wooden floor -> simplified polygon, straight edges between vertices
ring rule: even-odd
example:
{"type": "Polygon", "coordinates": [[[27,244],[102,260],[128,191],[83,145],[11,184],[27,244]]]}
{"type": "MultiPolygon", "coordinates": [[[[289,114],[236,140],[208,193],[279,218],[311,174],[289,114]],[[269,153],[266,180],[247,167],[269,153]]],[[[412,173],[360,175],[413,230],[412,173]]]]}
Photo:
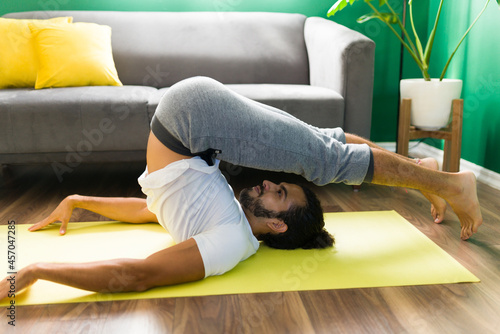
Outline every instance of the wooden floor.
{"type": "MultiPolygon", "coordinates": [[[[439,225],[432,223],[429,212],[429,205],[421,194],[412,190],[366,185],[358,193],[344,185],[331,185],[321,188],[312,186],[322,201],[325,211],[395,210],[482,280],[481,283],[315,291],[124,301],[18,307],[16,311],[16,332],[22,333],[273,333],[500,333],[500,192],[481,183],[478,187],[484,222],[480,231],[468,242],[461,241],[459,223],[455,215],[448,209],[445,222],[439,225]]],[[[50,167],[17,167],[12,169],[0,184],[0,223],[5,224],[12,219],[18,224],[34,223],[43,218],[67,195],[75,193],[100,196],[143,196],[136,181],[142,170],[143,164],[79,166],[71,173],[65,174],[63,182],[59,182],[50,167]]],[[[222,167],[236,193],[243,187],[255,185],[263,179],[293,181],[299,178],[238,168],[222,167]]],[[[74,221],[103,220],[100,216],[78,209],[73,216],[74,221]]],[[[0,333],[13,331],[7,324],[7,309],[0,310],[0,333]]]]}

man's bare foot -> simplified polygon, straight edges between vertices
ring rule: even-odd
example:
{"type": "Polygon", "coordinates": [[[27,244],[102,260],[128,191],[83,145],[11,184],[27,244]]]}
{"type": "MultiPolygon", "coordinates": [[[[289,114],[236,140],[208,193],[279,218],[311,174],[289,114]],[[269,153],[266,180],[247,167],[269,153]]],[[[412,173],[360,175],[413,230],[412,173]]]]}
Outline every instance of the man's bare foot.
{"type": "MultiPolygon", "coordinates": [[[[435,223],[441,223],[444,219],[445,213],[447,208],[447,204],[444,199],[436,195],[423,192],[421,193],[428,199],[431,204],[431,214],[433,218],[435,223]]],[[[439,164],[435,159],[431,158],[426,158],[417,160],[421,166],[435,170],[439,170],[439,164]]]]}
{"type": "Polygon", "coordinates": [[[446,199],[458,217],[462,228],[461,231],[461,237],[464,241],[468,239],[475,233],[476,233],[479,227],[483,222],[477,195],[476,177],[471,171],[465,171],[464,172],[456,173],[457,181],[462,187],[462,190],[453,195],[447,197],[446,199]]]}

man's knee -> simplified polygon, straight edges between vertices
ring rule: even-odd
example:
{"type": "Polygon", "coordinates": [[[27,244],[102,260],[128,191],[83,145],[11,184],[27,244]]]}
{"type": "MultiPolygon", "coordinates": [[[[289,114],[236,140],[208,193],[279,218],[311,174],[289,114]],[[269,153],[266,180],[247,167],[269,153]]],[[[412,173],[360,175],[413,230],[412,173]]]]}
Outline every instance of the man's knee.
{"type": "Polygon", "coordinates": [[[183,80],[175,84],[167,90],[167,92],[163,95],[157,108],[156,113],[164,114],[166,116],[168,113],[169,117],[182,116],[199,112],[203,112],[204,106],[208,98],[216,92],[221,90],[222,84],[211,78],[198,76],[183,80]]]}
{"type": "Polygon", "coordinates": [[[188,101],[192,100],[200,95],[203,95],[221,89],[222,84],[215,80],[210,78],[201,76],[197,76],[183,80],[175,84],[168,90],[166,95],[169,95],[172,99],[188,101]]]}

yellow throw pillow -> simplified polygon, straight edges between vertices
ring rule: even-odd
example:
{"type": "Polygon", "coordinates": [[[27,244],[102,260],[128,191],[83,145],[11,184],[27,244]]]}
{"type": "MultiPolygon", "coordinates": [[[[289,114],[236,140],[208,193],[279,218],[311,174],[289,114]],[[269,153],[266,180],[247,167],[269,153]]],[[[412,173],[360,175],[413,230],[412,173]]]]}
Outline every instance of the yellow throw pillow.
{"type": "Polygon", "coordinates": [[[42,27],[48,24],[57,24],[62,23],[67,24],[72,22],[72,17],[59,17],[45,20],[0,18],[0,89],[5,88],[11,88],[34,87],[38,69],[37,60],[32,42],[32,35],[28,24],[38,27],[42,27]]]}
{"type": "Polygon", "coordinates": [[[41,29],[35,25],[29,25],[33,36],[35,50],[38,56],[39,68],[35,86],[36,89],[56,87],[107,85],[114,86],[122,86],[117,73],[113,59],[111,43],[111,27],[90,23],[74,23],[72,24],[47,26],[41,29]]]}

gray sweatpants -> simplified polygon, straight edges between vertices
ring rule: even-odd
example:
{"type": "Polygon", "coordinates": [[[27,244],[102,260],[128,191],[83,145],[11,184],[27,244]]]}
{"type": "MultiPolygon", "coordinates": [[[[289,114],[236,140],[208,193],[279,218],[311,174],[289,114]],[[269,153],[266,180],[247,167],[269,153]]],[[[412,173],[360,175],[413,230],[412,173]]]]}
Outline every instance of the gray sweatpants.
{"type": "Polygon", "coordinates": [[[194,155],[216,149],[218,159],[240,166],[258,169],[299,174],[318,185],[323,185],[334,182],[343,182],[349,184],[360,184],[365,180],[370,165],[371,151],[368,145],[345,144],[345,135],[341,129],[319,129],[303,122],[283,111],[254,101],[237,94],[215,80],[203,77],[197,77],[184,80],[172,86],[161,99],[152,121],[152,131],[161,142],[175,152],[186,155],[194,155]]]}

